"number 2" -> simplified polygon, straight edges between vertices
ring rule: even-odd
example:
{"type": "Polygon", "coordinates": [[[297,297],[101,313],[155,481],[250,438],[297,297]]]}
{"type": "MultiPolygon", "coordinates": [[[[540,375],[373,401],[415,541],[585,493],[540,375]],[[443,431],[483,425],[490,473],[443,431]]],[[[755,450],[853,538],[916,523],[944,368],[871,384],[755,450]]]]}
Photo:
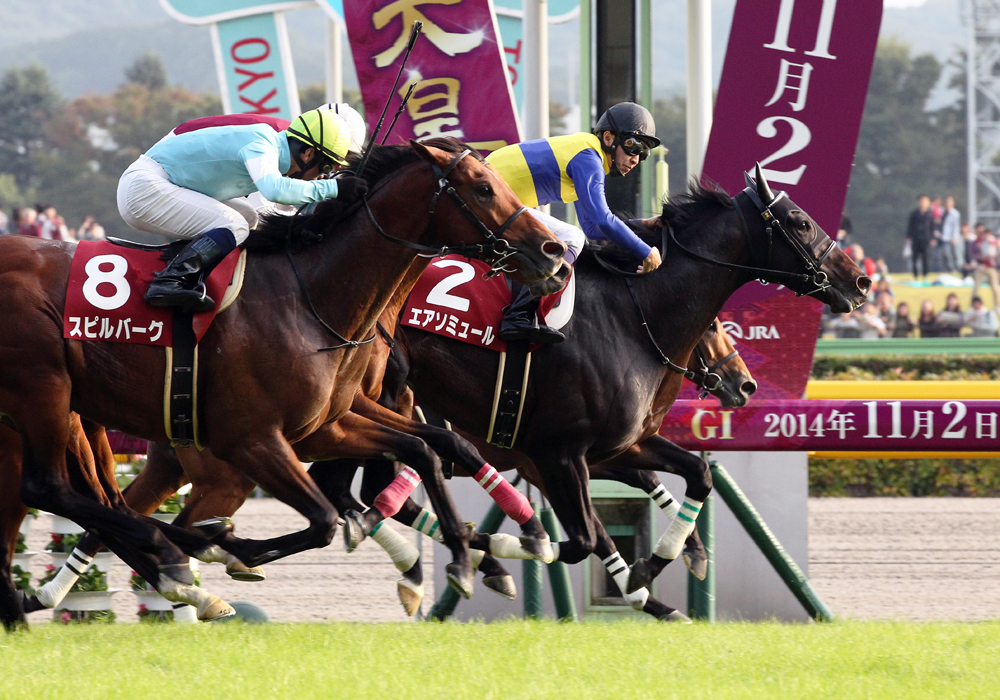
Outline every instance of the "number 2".
{"type": "Polygon", "coordinates": [[[808,126],[800,120],[784,116],[774,116],[762,120],[758,125],[756,131],[762,137],[769,139],[774,138],[777,134],[776,123],[780,121],[789,124],[792,128],[792,132],[786,144],[760,162],[763,175],[770,181],[792,185],[797,185],[806,168],[805,163],[794,170],[786,171],[767,169],[768,164],[799,152],[806,148],[811,140],[811,132],[808,126]]]}
{"type": "Polygon", "coordinates": [[[453,289],[475,278],[475,267],[469,263],[453,260],[445,260],[434,263],[437,268],[454,267],[460,268],[458,272],[453,273],[437,283],[427,295],[427,302],[433,304],[465,312],[469,310],[470,304],[469,300],[449,293],[453,289]]]}

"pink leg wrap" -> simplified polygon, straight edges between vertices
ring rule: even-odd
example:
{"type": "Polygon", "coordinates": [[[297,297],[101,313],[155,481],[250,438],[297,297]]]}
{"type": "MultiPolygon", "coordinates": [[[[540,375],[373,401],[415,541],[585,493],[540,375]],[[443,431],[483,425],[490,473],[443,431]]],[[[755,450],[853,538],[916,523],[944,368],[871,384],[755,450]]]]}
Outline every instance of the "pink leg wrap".
{"type": "Polygon", "coordinates": [[[396,477],[391,484],[382,491],[376,498],[373,505],[385,518],[390,518],[398,512],[406,500],[420,483],[421,479],[411,467],[405,467],[396,477]]]}
{"type": "Polygon", "coordinates": [[[526,497],[515,488],[493,467],[487,463],[473,476],[476,480],[501,508],[505,514],[520,524],[524,524],[534,515],[534,511],[526,497]]]}

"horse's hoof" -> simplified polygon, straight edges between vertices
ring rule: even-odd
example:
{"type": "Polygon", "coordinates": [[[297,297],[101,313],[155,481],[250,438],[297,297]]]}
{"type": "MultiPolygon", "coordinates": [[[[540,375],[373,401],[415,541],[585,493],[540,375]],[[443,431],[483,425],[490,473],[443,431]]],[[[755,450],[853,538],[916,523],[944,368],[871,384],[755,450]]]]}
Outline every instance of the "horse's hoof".
{"type": "Polygon", "coordinates": [[[657,619],[661,622],[665,622],[687,624],[692,624],[692,620],[687,616],[678,610],[673,610],[672,612],[662,615],[657,619]]]}
{"type": "Polygon", "coordinates": [[[353,552],[367,536],[368,532],[364,522],[360,514],[356,510],[348,509],[343,514],[345,522],[343,532],[345,549],[349,553],[353,552]]]}
{"type": "Polygon", "coordinates": [[[420,609],[424,594],[424,589],[423,584],[416,584],[405,578],[400,578],[397,582],[397,591],[399,599],[408,617],[414,615],[420,609]]]}
{"type": "Polygon", "coordinates": [[[190,527],[210,541],[214,541],[222,538],[234,531],[235,525],[232,519],[227,517],[218,517],[196,522],[190,527]]]}
{"type": "Polygon", "coordinates": [[[26,614],[37,611],[47,609],[38,599],[36,595],[27,595],[23,590],[19,590],[18,593],[19,602],[22,610],[26,614]]]}
{"type": "Polygon", "coordinates": [[[629,575],[626,588],[626,593],[630,594],[648,586],[652,581],[654,577],[649,560],[644,558],[639,558],[632,566],[629,575]]]}
{"type": "Polygon", "coordinates": [[[240,562],[233,562],[226,566],[226,572],[233,580],[245,582],[258,582],[266,580],[266,575],[264,570],[261,566],[252,567],[248,567],[240,562]]]}
{"type": "Polygon", "coordinates": [[[698,580],[703,580],[707,577],[708,563],[708,559],[703,549],[699,550],[685,548],[683,555],[684,561],[690,573],[695,576],[698,580]]]}
{"type": "Polygon", "coordinates": [[[540,538],[526,537],[521,536],[519,540],[523,549],[531,554],[537,559],[547,564],[553,562],[555,558],[554,552],[549,537],[540,538]]]}
{"type": "Polygon", "coordinates": [[[445,566],[448,584],[465,599],[470,599],[473,593],[474,577],[470,567],[463,567],[456,563],[452,562],[445,566]]]}
{"type": "Polygon", "coordinates": [[[517,592],[514,580],[512,576],[508,574],[494,576],[488,576],[483,578],[483,583],[488,589],[492,590],[508,600],[515,600],[517,596],[517,592]]]}
{"type": "Polygon", "coordinates": [[[236,612],[234,608],[225,601],[215,595],[198,607],[198,619],[203,622],[216,622],[225,620],[236,616],[236,612]]]}

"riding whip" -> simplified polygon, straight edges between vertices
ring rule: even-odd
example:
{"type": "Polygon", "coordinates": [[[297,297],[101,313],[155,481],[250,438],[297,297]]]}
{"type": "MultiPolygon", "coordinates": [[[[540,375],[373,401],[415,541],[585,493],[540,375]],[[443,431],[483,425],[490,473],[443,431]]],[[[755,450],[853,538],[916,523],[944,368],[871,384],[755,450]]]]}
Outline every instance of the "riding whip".
{"type": "Polygon", "coordinates": [[[423,26],[423,22],[416,20],[413,24],[404,56],[397,75],[379,120],[372,133],[358,166],[357,175],[361,175],[369,157],[372,149],[375,144],[380,131],[389,105],[394,94],[411,51],[420,32],[423,26]]]}
{"type": "Polygon", "coordinates": [[[400,105],[381,142],[382,146],[385,144],[394,126],[409,100],[417,84],[416,81],[410,84],[409,88],[400,105]]]}

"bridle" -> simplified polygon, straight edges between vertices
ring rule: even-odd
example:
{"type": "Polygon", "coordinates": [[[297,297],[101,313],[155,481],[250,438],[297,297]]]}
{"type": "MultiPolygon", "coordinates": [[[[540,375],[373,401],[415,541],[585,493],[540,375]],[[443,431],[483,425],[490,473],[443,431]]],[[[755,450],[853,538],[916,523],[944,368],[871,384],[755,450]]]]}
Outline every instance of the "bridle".
{"type": "MultiPolygon", "coordinates": [[[[506,272],[514,272],[517,268],[508,268],[504,261],[517,254],[518,250],[502,237],[515,220],[528,210],[527,206],[522,206],[508,217],[495,234],[484,224],[461,197],[447,177],[460,161],[472,154],[472,149],[465,149],[452,160],[443,170],[435,163],[430,164],[439,187],[431,200],[429,214],[433,215],[442,191],[449,196],[460,210],[486,240],[486,244],[461,244],[437,247],[423,245],[395,237],[387,233],[376,220],[366,195],[361,196],[361,201],[376,231],[385,239],[395,244],[418,251],[418,257],[432,258],[455,254],[482,259],[491,264],[490,270],[483,276],[490,278],[506,272]]],[[[373,342],[377,336],[377,331],[369,338],[360,341],[350,340],[341,335],[321,318],[312,301],[307,288],[290,249],[286,249],[286,253],[311,313],[322,326],[339,341],[338,345],[320,348],[316,352],[327,352],[347,348],[355,348],[373,342]]],[[[386,336],[392,346],[391,337],[381,329],[386,336]]],[[[308,205],[300,209],[297,214],[306,209],[308,205]]],[[[294,217],[290,217],[289,228],[294,217]]]]}
{"type": "Polygon", "coordinates": [[[749,271],[762,283],[780,283],[782,279],[810,284],[814,287],[805,291],[796,291],[796,296],[812,296],[831,287],[827,273],[820,268],[836,247],[836,243],[814,227],[814,236],[807,244],[791,233],[784,224],[792,213],[799,210],[791,208],[792,204],[784,191],[770,197],[766,205],[747,174],[748,186],[733,198],[741,223],[741,227],[753,262],[757,247],[754,243],[743,211],[741,197],[752,203],[765,223],[766,253],[764,266],[742,265],[715,260],[688,249],[679,242],[673,229],[668,225],[670,241],[682,252],[692,258],[719,267],[749,271]],[[797,273],[774,269],[772,263],[773,241],[775,229],[783,236],[806,269],[807,273],[797,273]],[[818,243],[821,252],[816,250],[818,238],[826,239],[818,243]]]}
{"type": "Polygon", "coordinates": [[[704,399],[708,394],[721,388],[723,380],[717,370],[740,354],[735,347],[733,351],[710,366],[708,365],[703,346],[704,339],[698,341],[694,353],[701,367],[695,373],[695,377],[687,377],[698,386],[701,391],[699,398],[704,399]]]}
{"type": "Polygon", "coordinates": [[[528,208],[523,205],[508,217],[495,234],[488,228],[462,198],[448,178],[452,170],[466,157],[472,154],[471,149],[465,149],[453,159],[447,167],[443,169],[433,162],[431,166],[439,187],[432,198],[428,214],[434,215],[441,193],[446,194],[487,242],[479,244],[459,244],[437,247],[415,243],[389,235],[377,222],[366,197],[361,198],[370,220],[380,235],[390,242],[418,251],[420,257],[431,258],[454,254],[481,259],[490,263],[491,267],[485,276],[489,278],[505,272],[515,272],[514,268],[507,267],[505,263],[507,259],[517,254],[519,250],[502,237],[507,230],[528,208]]]}

